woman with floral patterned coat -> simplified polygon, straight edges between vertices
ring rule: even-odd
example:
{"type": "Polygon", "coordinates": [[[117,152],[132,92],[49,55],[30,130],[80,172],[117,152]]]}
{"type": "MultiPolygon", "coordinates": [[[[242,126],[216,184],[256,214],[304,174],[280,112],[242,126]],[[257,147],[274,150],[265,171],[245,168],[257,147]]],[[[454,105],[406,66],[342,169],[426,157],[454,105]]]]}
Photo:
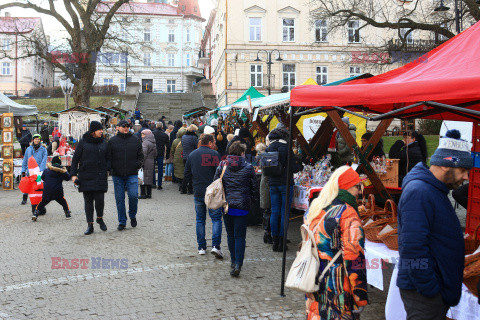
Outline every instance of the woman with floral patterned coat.
{"type": "Polygon", "coordinates": [[[360,177],[350,166],[342,166],[334,172],[317,199],[315,199],[306,215],[306,222],[314,234],[319,256],[321,261],[319,275],[340,249],[344,251],[327,272],[319,284],[319,291],[307,294],[306,309],[308,320],[349,320],[358,319],[360,314],[368,303],[366,275],[364,252],[364,234],[359,214],[356,200],[360,189],[360,177]]]}

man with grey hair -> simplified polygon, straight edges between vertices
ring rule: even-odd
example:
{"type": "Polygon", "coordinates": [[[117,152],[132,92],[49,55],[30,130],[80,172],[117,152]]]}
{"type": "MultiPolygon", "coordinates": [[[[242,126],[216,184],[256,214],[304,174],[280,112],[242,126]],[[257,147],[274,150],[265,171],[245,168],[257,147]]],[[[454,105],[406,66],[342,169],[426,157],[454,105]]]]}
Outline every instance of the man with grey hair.
{"type": "Polygon", "coordinates": [[[157,189],[160,190],[162,189],[163,171],[163,166],[165,154],[166,150],[169,155],[169,137],[163,130],[163,123],[159,121],[156,124],[156,129],[152,132],[155,138],[157,150],[157,157],[155,163],[157,164],[158,174],[158,179],[155,174],[155,170],[154,168],[153,182],[154,187],[157,183],[157,179],[158,181],[157,189]]]}

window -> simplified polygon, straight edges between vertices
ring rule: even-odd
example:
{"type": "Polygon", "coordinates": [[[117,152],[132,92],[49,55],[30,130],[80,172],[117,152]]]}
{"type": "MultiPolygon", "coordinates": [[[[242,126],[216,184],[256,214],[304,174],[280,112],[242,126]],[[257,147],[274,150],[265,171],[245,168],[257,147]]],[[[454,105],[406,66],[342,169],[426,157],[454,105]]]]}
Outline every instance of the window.
{"type": "Polygon", "coordinates": [[[169,20],[168,21],[169,24],[173,24],[176,22],[172,19],[171,19],[169,20]]]}
{"type": "Polygon", "coordinates": [[[145,23],[150,23],[151,21],[151,19],[147,18],[146,20],[145,18],[145,23]]]}
{"type": "Polygon", "coordinates": [[[186,66],[191,66],[191,57],[189,53],[187,53],[186,56],[186,66]]]}
{"type": "Polygon", "coordinates": [[[358,20],[354,20],[352,21],[348,21],[348,42],[351,43],[359,43],[360,41],[360,37],[359,22],[358,20]]]}
{"type": "MultiPolygon", "coordinates": [[[[438,40],[441,41],[445,41],[449,39],[445,36],[440,34],[438,34],[438,40]]],[[[446,23],[442,23],[441,22],[440,27],[444,28],[448,30],[449,29],[447,23],[445,22],[446,23]]]]}
{"type": "Polygon", "coordinates": [[[167,57],[168,59],[168,66],[171,67],[175,66],[175,54],[171,53],[168,53],[167,57]]]}
{"type": "Polygon", "coordinates": [[[187,29],[186,32],[186,41],[188,42],[192,41],[190,39],[190,29],[187,29]]]}
{"type": "Polygon", "coordinates": [[[3,62],[2,65],[2,75],[10,75],[11,73],[11,64],[8,62],[3,62]]]}
{"type": "Polygon", "coordinates": [[[263,66],[259,64],[255,65],[251,65],[250,76],[251,74],[251,86],[256,87],[262,87],[263,85],[263,66]]]}
{"type": "Polygon", "coordinates": [[[362,71],[360,67],[350,67],[350,77],[358,76],[362,74],[362,71]]]}
{"type": "Polygon", "coordinates": [[[120,40],[124,41],[128,41],[128,31],[126,29],[122,29],[121,33],[120,40]]]}
{"type": "Polygon", "coordinates": [[[3,41],[2,50],[9,51],[11,49],[10,46],[10,39],[3,39],[3,41]]]}
{"type": "Polygon", "coordinates": [[[113,79],[104,79],[104,84],[105,86],[109,85],[113,85],[113,79]]]}
{"type": "Polygon", "coordinates": [[[145,66],[150,66],[151,64],[151,54],[149,53],[144,53],[144,56],[143,61],[145,66]]]}
{"type": "Polygon", "coordinates": [[[316,77],[317,77],[316,81],[318,85],[322,85],[328,83],[328,67],[326,66],[317,66],[316,69],[316,77]]]}
{"type": "Polygon", "coordinates": [[[126,90],[125,79],[120,79],[120,86],[119,90],[120,89],[119,91],[121,92],[125,92],[126,90]]]}
{"type": "Polygon", "coordinates": [[[170,29],[169,31],[168,38],[168,42],[175,42],[175,33],[174,29],[170,29]]]}
{"type": "Polygon", "coordinates": [[[295,65],[293,64],[284,64],[283,67],[283,86],[287,87],[289,91],[295,87],[296,80],[295,79],[295,65]]]}
{"type": "Polygon", "coordinates": [[[315,23],[315,41],[318,42],[327,42],[327,21],[325,20],[317,20],[315,23]]]}
{"type": "Polygon", "coordinates": [[[249,40],[252,41],[261,41],[261,35],[262,31],[261,30],[261,18],[249,18],[249,40]]]}
{"type": "MultiPolygon", "coordinates": [[[[406,43],[409,44],[413,44],[414,42],[413,33],[413,29],[406,37],[406,43]]],[[[407,32],[411,30],[412,29],[405,28],[401,28],[400,30],[400,34],[402,38],[403,39],[407,33],[407,32]]]]}
{"type": "Polygon", "coordinates": [[[149,42],[151,41],[151,37],[150,30],[149,28],[145,28],[144,31],[144,40],[145,42],[149,42]]]}
{"type": "Polygon", "coordinates": [[[174,93],[176,90],[176,80],[167,80],[167,93],[174,93]]]}
{"type": "Polygon", "coordinates": [[[283,19],[283,41],[286,42],[294,42],[295,40],[295,20],[293,19],[283,19]]]}

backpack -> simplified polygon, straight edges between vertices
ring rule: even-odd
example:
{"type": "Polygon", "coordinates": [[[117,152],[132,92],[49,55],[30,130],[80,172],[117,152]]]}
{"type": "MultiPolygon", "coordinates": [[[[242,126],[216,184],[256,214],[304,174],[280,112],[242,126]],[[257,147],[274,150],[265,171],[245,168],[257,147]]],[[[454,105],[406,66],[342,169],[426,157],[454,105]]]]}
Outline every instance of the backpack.
{"type": "Polygon", "coordinates": [[[210,209],[215,209],[224,208],[226,214],[228,211],[228,204],[227,204],[224,190],[222,180],[224,174],[227,167],[228,166],[224,166],[221,174],[219,178],[214,181],[207,187],[204,199],[206,207],[210,209]]]}
{"type": "Polygon", "coordinates": [[[272,177],[281,176],[282,174],[283,168],[281,163],[279,159],[279,152],[265,152],[260,155],[260,166],[265,176],[272,177]]]}

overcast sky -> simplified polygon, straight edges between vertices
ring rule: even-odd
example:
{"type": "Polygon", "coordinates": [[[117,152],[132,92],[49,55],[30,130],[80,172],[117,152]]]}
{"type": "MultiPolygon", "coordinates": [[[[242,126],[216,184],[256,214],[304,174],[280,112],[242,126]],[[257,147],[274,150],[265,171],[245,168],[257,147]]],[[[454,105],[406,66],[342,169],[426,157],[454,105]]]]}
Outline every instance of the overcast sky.
{"type": "MultiPolygon", "coordinates": [[[[66,37],[66,32],[64,31],[62,26],[56,19],[46,15],[39,14],[35,11],[30,9],[14,8],[9,8],[11,9],[6,9],[0,12],[0,16],[4,16],[5,12],[10,12],[11,16],[22,17],[41,17],[44,29],[47,36],[50,36],[52,44],[55,46],[55,39],[61,39],[66,37]]],[[[202,16],[205,20],[208,20],[211,11],[214,7],[215,0],[198,0],[199,5],[202,16]]],[[[62,2],[56,0],[56,8],[64,17],[68,17],[68,14],[66,12],[62,2]]],[[[31,0],[31,2],[35,3],[44,7],[48,8],[48,0],[31,0]]],[[[8,0],[0,0],[1,3],[10,1],[8,0]]]]}

